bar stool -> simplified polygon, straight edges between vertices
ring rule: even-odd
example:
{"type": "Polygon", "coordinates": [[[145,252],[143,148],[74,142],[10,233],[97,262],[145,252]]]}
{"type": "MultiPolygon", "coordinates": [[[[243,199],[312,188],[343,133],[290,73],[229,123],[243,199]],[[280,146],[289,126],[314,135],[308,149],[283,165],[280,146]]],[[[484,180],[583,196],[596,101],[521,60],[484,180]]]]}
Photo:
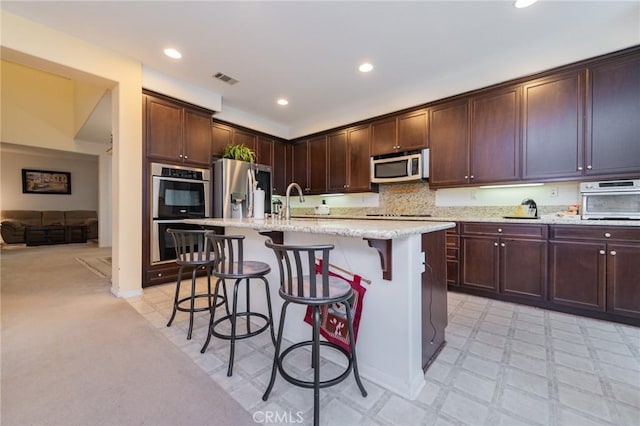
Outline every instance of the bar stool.
{"type": "Polygon", "coordinates": [[[321,306],[336,303],[344,303],[348,305],[348,300],[354,295],[350,285],[341,279],[330,276],[328,269],[330,251],[335,247],[331,245],[296,246],[275,244],[271,241],[266,241],[265,245],[273,250],[279,265],[281,279],[279,294],[284,300],[279,325],[271,377],[268,387],[262,398],[266,402],[274,384],[277,370],[286,381],[298,386],[314,389],[314,425],[319,425],[319,389],[335,385],[346,379],[352,369],[358,386],[363,397],[368,396],[359,376],[354,337],[352,309],[346,308],[349,336],[350,353],[341,347],[327,341],[320,341],[320,319],[321,306]],[[312,306],[313,312],[313,327],[312,340],[295,343],[280,353],[282,341],[286,310],[290,303],[312,306]],[[285,357],[294,350],[306,346],[312,346],[312,366],[314,370],[314,381],[305,381],[294,378],[285,371],[283,364],[285,357]],[[337,350],[344,354],[349,362],[344,372],[332,379],[320,381],[320,346],[326,346],[337,350]],[[315,274],[315,260],[319,256],[322,260],[322,275],[315,274]],[[302,276],[305,270],[310,271],[308,276],[302,276]]]}
{"type": "MultiPolygon", "coordinates": [[[[179,266],[172,315],[166,326],[170,327],[178,311],[189,312],[189,325],[187,339],[191,340],[193,325],[194,313],[212,309],[211,272],[216,261],[211,249],[211,245],[206,236],[213,233],[213,231],[201,230],[173,229],[167,229],[168,233],[173,237],[176,254],[176,262],[179,266]],[[185,268],[192,268],[192,282],[190,296],[179,298],[182,273],[185,268]],[[202,268],[206,269],[207,279],[207,293],[196,293],[196,277],[197,271],[202,268]],[[207,305],[203,307],[195,307],[196,299],[207,298],[207,305]],[[190,303],[185,307],[186,302],[190,303]]],[[[228,312],[226,289],[223,288],[224,294],[218,302],[216,298],[215,307],[225,304],[228,312]]]]}
{"type": "Polygon", "coordinates": [[[245,339],[257,335],[270,328],[272,342],[275,346],[275,336],[273,326],[271,302],[268,282],[265,277],[271,270],[269,265],[263,262],[244,260],[243,247],[244,236],[240,235],[227,236],[223,235],[208,234],[207,239],[211,241],[214,249],[216,260],[212,275],[217,278],[214,295],[214,305],[217,306],[218,291],[220,284],[225,288],[227,279],[234,280],[232,311],[223,317],[215,320],[215,308],[212,308],[206,341],[201,350],[201,354],[206,351],[212,335],[225,340],[230,340],[230,352],[227,376],[231,376],[233,371],[235,344],[236,340],[245,339]],[[260,279],[264,284],[266,296],[268,316],[259,312],[251,311],[250,300],[250,279],[260,279]],[[238,288],[243,281],[246,285],[246,311],[238,312],[238,288]],[[231,334],[226,334],[216,330],[217,325],[225,321],[229,321],[231,325],[231,334]],[[237,331],[237,317],[246,317],[246,331],[239,335],[237,331]],[[265,323],[259,328],[251,330],[251,317],[261,318],[265,323]]]}

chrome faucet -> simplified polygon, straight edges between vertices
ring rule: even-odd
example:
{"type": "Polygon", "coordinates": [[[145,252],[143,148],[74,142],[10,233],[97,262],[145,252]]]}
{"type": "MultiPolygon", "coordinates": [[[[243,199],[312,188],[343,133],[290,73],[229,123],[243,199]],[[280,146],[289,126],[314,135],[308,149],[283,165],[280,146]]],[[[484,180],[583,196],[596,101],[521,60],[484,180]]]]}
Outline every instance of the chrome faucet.
{"type": "Polygon", "coordinates": [[[291,190],[295,187],[298,191],[300,203],[305,201],[304,197],[303,192],[298,183],[292,182],[287,186],[286,193],[285,204],[283,208],[284,212],[284,216],[285,220],[291,219],[290,196],[291,190]]]}

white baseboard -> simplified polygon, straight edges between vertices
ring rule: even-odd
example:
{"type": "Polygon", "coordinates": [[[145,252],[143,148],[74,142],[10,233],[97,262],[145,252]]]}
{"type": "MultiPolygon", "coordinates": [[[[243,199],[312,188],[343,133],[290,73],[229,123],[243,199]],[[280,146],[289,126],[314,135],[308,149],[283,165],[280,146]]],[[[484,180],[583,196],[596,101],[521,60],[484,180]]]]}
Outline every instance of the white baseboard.
{"type": "Polygon", "coordinates": [[[115,296],[119,298],[128,298],[140,296],[144,293],[142,289],[143,288],[126,291],[118,291],[116,288],[115,290],[112,286],[111,291],[111,293],[115,296]]]}

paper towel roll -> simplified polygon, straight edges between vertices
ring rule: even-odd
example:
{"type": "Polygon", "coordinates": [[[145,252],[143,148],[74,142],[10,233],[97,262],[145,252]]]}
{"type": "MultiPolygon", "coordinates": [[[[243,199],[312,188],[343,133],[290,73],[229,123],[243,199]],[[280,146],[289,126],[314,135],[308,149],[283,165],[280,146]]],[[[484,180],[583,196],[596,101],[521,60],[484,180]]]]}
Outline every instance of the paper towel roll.
{"type": "Polygon", "coordinates": [[[259,188],[253,191],[253,209],[254,207],[253,216],[256,219],[264,219],[265,211],[265,191],[259,188]]]}

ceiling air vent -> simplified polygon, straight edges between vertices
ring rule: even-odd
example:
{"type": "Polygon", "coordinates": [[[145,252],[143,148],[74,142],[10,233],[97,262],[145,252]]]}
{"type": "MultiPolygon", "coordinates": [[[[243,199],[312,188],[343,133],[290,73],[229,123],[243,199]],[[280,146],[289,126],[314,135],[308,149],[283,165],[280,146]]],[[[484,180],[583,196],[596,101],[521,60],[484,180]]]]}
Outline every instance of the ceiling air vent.
{"type": "Polygon", "coordinates": [[[215,74],[214,73],[213,77],[226,83],[230,85],[234,85],[235,84],[239,81],[229,76],[219,72],[215,74]]]}

